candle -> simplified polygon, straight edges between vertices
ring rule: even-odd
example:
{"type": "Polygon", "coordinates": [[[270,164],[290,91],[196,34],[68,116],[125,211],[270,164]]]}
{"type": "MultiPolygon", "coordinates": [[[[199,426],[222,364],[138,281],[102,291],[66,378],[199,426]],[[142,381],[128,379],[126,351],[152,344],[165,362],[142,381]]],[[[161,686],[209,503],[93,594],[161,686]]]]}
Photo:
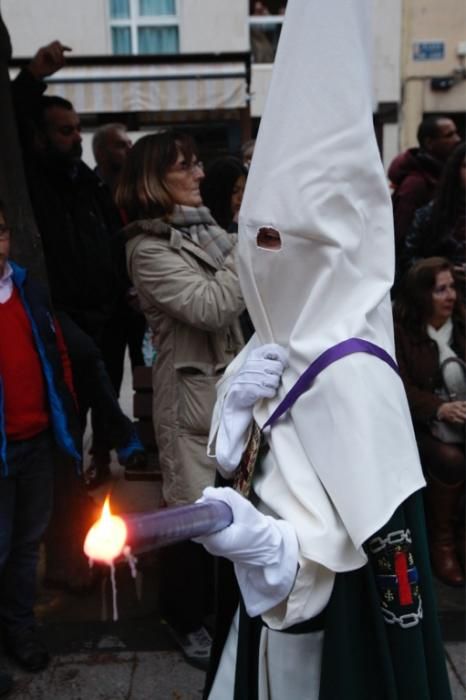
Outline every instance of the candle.
{"type": "Polygon", "coordinates": [[[151,550],[185,540],[213,533],[223,529],[230,525],[233,519],[231,508],[223,501],[209,500],[192,504],[161,509],[153,512],[123,514],[117,517],[111,513],[108,498],[104,504],[101,518],[90,528],[84,543],[84,551],[89,559],[111,565],[114,561],[130,552],[134,554],[151,550]]]}

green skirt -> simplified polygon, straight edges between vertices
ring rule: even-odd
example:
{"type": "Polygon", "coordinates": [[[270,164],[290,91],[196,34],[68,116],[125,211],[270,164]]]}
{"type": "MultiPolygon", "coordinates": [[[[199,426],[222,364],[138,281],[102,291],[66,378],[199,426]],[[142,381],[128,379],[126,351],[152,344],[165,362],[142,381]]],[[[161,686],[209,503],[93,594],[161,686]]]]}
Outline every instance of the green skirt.
{"type": "MultiPolygon", "coordinates": [[[[333,591],[327,607],[318,617],[286,630],[282,634],[298,634],[325,629],[319,700],[447,700],[451,698],[431,576],[421,493],[417,492],[399,507],[388,523],[367,542],[365,547],[369,560],[366,566],[355,571],[336,575],[333,591]]],[[[262,621],[261,617],[249,618],[241,602],[234,700],[258,700],[257,660],[262,621]]],[[[214,640],[212,659],[204,697],[208,697],[238,597],[228,582],[233,570],[219,562],[218,630],[214,640]]]]}

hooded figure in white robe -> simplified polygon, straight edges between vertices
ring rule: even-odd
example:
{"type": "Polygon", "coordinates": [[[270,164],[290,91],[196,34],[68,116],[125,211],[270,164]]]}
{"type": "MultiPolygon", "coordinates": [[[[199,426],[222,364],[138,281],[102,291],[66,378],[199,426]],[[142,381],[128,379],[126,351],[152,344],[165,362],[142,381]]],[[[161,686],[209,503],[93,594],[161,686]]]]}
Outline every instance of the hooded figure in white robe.
{"type": "MultiPolygon", "coordinates": [[[[268,96],[239,218],[239,269],[242,291],[257,334],[228,368],[219,386],[209,446],[225,478],[232,478],[249,437],[252,419],[262,428],[301,375],[319,356],[351,338],[370,342],[380,353],[353,352],[326,367],[289,409],[263,434],[268,450],[253,475],[251,504],[245,507],[229,489],[208,489],[204,496],[228,501],[238,527],[200,539],[209,551],[232,560],[247,617],[260,617],[257,686],[248,697],[264,700],[300,700],[333,696],[320,694],[323,645],[328,626],[302,634],[288,633],[324,613],[341,588],[339,578],[368,569],[368,542],[376,553],[378,533],[391,522],[401,506],[425,485],[403,384],[394,366],[380,357],[395,358],[390,293],[394,270],[394,235],[390,197],[375,137],[372,118],[371,42],[372,34],[371,0],[289,0],[268,96]],[[254,396],[254,375],[260,384],[261,372],[282,375],[277,389],[258,392],[247,419],[247,392],[254,396]]],[[[418,574],[408,548],[412,531],[407,527],[397,545],[391,534],[378,536],[402,552],[407,569],[390,549],[386,574],[395,578],[395,602],[408,607],[382,609],[381,623],[402,628],[407,619],[419,628],[423,617],[422,600],[414,580],[418,574]]],[[[210,700],[246,699],[233,689],[238,678],[238,619],[236,615],[209,696],[210,700]]],[[[373,698],[350,686],[345,698],[373,698]]],[[[449,698],[448,691],[434,692],[416,697],[449,698]]],[[[408,693],[429,686],[429,680],[418,687],[408,683],[408,693]]],[[[379,698],[403,698],[396,694],[380,694],[379,698]]]]}

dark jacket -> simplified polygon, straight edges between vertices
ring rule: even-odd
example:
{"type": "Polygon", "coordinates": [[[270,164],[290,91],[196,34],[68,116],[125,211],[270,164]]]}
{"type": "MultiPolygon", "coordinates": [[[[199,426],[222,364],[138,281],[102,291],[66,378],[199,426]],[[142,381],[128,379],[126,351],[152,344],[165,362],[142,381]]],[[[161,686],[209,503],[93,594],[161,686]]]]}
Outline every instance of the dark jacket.
{"type": "MultiPolygon", "coordinates": [[[[81,462],[81,433],[74,398],[66,383],[63,366],[57,342],[55,323],[45,290],[28,278],[26,270],[10,262],[13,269],[13,282],[19,293],[22,302],[31,324],[37,352],[41,361],[48,401],[51,423],[57,445],[79,463],[81,462]]],[[[7,437],[5,431],[5,420],[3,398],[3,383],[0,375],[0,473],[4,476],[8,474],[8,466],[6,460],[7,437]]]]}
{"type": "Polygon", "coordinates": [[[434,230],[433,213],[433,201],[415,212],[414,218],[406,236],[400,264],[400,272],[406,271],[420,259],[435,256],[445,257],[455,265],[464,265],[466,261],[466,246],[465,229],[466,221],[464,211],[460,211],[455,225],[443,230],[434,230]]]}
{"type": "MultiPolygon", "coordinates": [[[[416,429],[427,429],[431,420],[435,418],[438,408],[444,401],[438,397],[435,392],[443,388],[439,362],[439,355],[437,343],[428,336],[426,332],[419,335],[409,332],[399,324],[395,324],[396,355],[401,376],[403,380],[414,425],[416,429]]],[[[452,348],[461,359],[465,359],[465,327],[455,323],[454,327],[452,348]]]]}
{"type": "Polygon", "coordinates": [[[32,144],[32,125],[29,116],[37,113],[45,84],[36,80],[24,69],[12,84],[12,91],[24,155],[27,179],[34,213],[43,245],[52,300],[56,309],[66,312],[81,328],[92,336],[111,318],[128,285],[125,269],[124,244],[117,235],[121,225],[121,219],[108,188],[92,170],[81,160],[71,172],[49,155],[44,157],[36,153],[32,144]]]}
{"type": "Polygon", "coordinates": [[[388,171],[389,178],[394,187],[392,198],[393,207],[396,245],[399,248],[413,219],[415,211],[426,204],[433,198],[441,173],[441,164],[419,148],[412,148],[397,156],[392,162],[388,171]]]}
{"type": "Polygon", "coordinates": [[[120,224],[117,211],[113,205],[106,187],[83,162],[79,163],[75,178],[71,178],[68,174],[36,162],[29,166],[28,179],[34,212],[41,236],[53,304],[58,310],[66,312],[79,326],[91,336],[112,317],[123,290],[124,272],[123,257],[118,264],[118,256],[123,254],[117,235],[120,224]]]}

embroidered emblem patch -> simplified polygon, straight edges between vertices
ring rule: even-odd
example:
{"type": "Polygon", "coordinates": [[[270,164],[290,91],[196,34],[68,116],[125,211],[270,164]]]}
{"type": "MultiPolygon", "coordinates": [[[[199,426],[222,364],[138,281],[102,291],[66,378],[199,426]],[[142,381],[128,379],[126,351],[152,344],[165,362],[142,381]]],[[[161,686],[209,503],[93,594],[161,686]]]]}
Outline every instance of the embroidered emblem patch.
{"type": "Polygon", "coordinates": [[[420,593],[418,572],[411,549],[412,540],[410,529],[389,532],[385,537],[377,536],[371,539],[368,544],[370,559],[381,598],[381,608],[385,621],[389,624],[396,624],[403,628],[411,627],[419,623],[422,618],[422,603],[420,593]]]}

